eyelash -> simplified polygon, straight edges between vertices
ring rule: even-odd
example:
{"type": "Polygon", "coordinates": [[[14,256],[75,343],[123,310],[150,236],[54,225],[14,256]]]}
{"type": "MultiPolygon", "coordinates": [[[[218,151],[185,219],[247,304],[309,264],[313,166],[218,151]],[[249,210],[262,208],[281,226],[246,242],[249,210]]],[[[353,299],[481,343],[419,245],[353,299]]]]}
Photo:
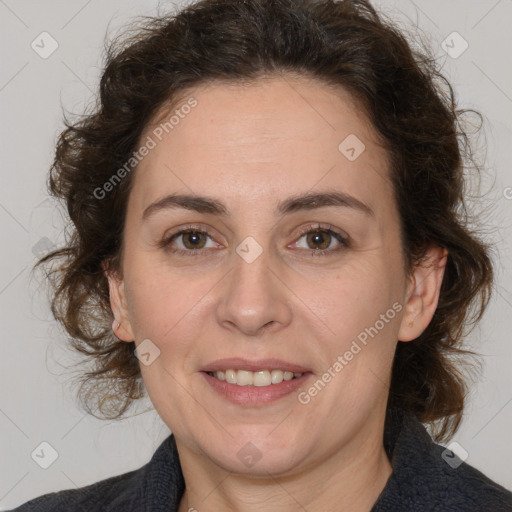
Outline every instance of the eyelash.
{"type": "MultiPolygon", "coordinates": [[[[332,229],[332,225],[324,226],[320,225],[309,226],[300,230],[297,241],[305,235],[310,233],[321,232],[326,233],[334,237],[341,244],[335,249],[317,249],[311,250],[312,257],[321,256],[327,256],[331,254],[336,253],[348,247],[349,247],[348,238],[337,231],[332,229]]],[[[183,229],[166,237],[159,243],[159,247],[175,254],[187,256],[203,256],[208,255],[208,251],[199,249],[195,250],[186,250],[173,248],[170,244],[181,235],[193,232],[197,234],[205,235],[212,239],[214,238],[207,232],[193,225],[189,225],[183,229]]]]}

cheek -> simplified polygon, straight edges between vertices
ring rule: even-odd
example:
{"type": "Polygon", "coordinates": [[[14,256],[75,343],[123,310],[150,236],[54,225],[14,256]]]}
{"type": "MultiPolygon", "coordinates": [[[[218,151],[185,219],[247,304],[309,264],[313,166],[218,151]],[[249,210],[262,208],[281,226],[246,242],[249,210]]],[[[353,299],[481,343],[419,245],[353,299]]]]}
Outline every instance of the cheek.
{"type": "Polygon", "coordinates": [[[143,259],[134,257],[126,260],[125,267],[125,287],[131,326],[137,341],[148,338],[157,340],[160,336],[157,334],[164,328],[170,329],[174,318],[178,313],[177,309],[184,304],[176,290],[176,283],[172,283],[169,276],[146,264],[143,259]],[[161,326],[162,321],[167,325],[161,326]]]}
{"type": "MultiPolygon", "coordinates": [[[[306,318],[312,328],[322,337],[321,331],[325,331],[325,336],[336,343],[349,342],[360,333],[372,326],[400,297],[399,256],[390,243],[389,247],[375,247],[369,250],[349,253],[341,264],[327,268],[310,266],[301,276],[295,271],[283,272],[285,281],[289,281],[290,287],[303,301],[294,301],[292,315],[298,315],[299,323],[306,318]],[[305,308],[301,315],[301,308],[305,308]]],[[[174,268],[169,263],[145,253],[132,251],[125,261],[126,288],[132,328],[137,342],[149,337],[164,348],[172,342],[173,350],[180,350],[179,345],[190,345],[190,341],[201,336],[201,326],[208,324],[204,316],[214,317],[215,301],[221,300],[215,286],[227,286],[228,275],[223,280],[224,270],[197,264],[198,269],[194,271],[193,266],[184,269],[174,268]]]]}
{"type": "Polygon", "coordinates": [[[367,344],[374,339],[382,340],[372,351],[381,354],[394,344],[398,331],[400,316],[400,310],[404,308],[401,303],[400,282],[398,270],[392,267],[388,258],[376,254],[369,258],[357,258],[352,262],[345,265],[336,273],[335,277],[325,281],[323,300],[317,294],[317,299],[322,302],[327,325],[334,336],[328,336],[332,340],[331,349],[338,351],[348,349],[354,340],[359,340],[361,345],[367,344]]]}
{"type": "Polygon", "coordinates": [[[209,298],[214,296],[214,286],[220,280],[217,272],[186,272],[175,269],[166,264],[157,263],[154,259],[139,257],[127,263],[125,277],[127,284],[127,296],[129,308],[130,321],[137,343],[147,338],[153,341],[159,347],[164,358],[170,353],[183,355],[184,351],[190,350],[192,341],[201,337],[201,329],[203,325],[209,298]]]}

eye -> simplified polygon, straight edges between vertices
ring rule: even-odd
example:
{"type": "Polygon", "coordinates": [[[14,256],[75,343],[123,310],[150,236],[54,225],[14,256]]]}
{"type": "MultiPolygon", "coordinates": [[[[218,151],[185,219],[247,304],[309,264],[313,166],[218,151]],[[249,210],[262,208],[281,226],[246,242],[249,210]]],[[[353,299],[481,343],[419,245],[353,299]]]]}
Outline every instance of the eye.
{"type": "MultiPolygon", "coordinates": [[[[206,231],[194,226],[187,226],[186,228],[172,234],[163,239],[158,245],[168,251],[175,254],[187,256],[196,256],[207,255],[211,252],[202,249],[215,248],[221,248],[222,246],[213,240],[212,236],[206,231]],[[211,244],[208,246],[208,238],[211,244]]],[[[313,256],[333,254],[349,246],[348,241],[348,237],[335,230],[330,225],[326,226],[316,225],[301,229],[299,238],[294,245],[304,249],[311,249],[311,255],[313,256]],[[304,237],[306,241],[307,247],[301,247],[299,243],[304,237]],[[334,249],[332,248],[333,242],[336,244],[334,249]]]]}
{"type": "Polygon", "coordinates": [[[299,240],[294,244],[298,245],[299,241],[304,237],[307,246],[302,248],[309,249],[313,246],[312,252],[312,256],[322,255],[326,255],[330,253],[334,253],[348,247],[348,237],[335,230],[331,226],[325,227],[318,225],[316,226],[309,226],[301,231],[299,240]],[[332,244],[334,242],[338,244],[332,250],[332,244]]]}
{"type": "Polygon", "coordinates": [[[204,248],[217,248],[222,246],[214,241],[209,233],[193,226],[187,226],[187,228],[181,230],[167,237],[159,243],[159,246],[173,253],[190,256],[208,255],[208,251],[203,251],[204,248]],[[210,246],[207,246],[207,239],[211,240],[210,246]],[[179,247],[172,247],[174,243],[179,247]]]}

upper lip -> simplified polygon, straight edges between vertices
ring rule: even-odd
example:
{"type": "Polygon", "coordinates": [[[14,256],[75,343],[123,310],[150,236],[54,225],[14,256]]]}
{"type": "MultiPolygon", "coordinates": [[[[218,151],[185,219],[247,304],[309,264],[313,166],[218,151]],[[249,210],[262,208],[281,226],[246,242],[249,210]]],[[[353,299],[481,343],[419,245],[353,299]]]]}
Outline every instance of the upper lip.
{"type": "Polygon", "coordinates": [[[277,369],[285,371],[289,371],[295,373],[305,373],[310,371],[310,370],[300,365],[273,358],[255,360],[251,361],[243,358],[228,358],[226,359],[219,359],[205,365],[200,371],[207,372],[224,371],[228,369],[246,370],[254,372],[262,370],[268,370],[277,369]]]}

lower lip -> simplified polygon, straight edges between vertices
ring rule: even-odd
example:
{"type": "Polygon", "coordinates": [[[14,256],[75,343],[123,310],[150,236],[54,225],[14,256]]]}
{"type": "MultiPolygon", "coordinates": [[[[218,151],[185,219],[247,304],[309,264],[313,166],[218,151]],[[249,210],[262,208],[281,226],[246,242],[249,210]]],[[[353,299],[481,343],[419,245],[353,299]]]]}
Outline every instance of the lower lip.
{"type": "Polygon", "coordinates": [[[205,372],[201,372],[206,381],[215,391],[235,404],[251,407],[262,405],[276,401],[294,392],[308,380],[313,374],[310,372],[303,373],[300,377],[287,381],[283,380],[280,384],[272,384],[268,386],[240,386],[223,381],[209,375],[205,372]]]}

